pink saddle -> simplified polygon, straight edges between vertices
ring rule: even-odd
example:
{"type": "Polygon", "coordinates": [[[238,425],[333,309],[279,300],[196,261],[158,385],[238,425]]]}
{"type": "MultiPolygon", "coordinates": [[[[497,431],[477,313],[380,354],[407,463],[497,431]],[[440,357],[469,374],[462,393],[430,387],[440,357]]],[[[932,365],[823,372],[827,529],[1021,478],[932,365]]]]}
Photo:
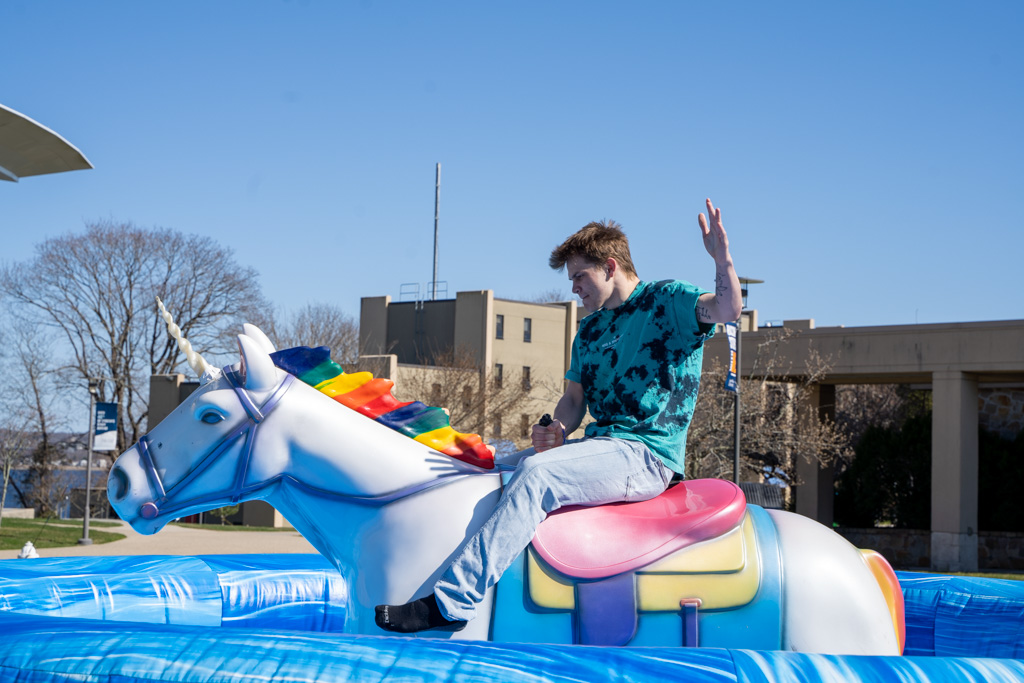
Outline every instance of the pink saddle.
{"type": "Polygon", "coordinates": [[[716,537],[736,527],[744,518],[746,503],[742,490],[732,482],[714,479],[701,479],[681,482],[653,499],[635,503],[616,503],[593,507],[565,507],[553,513],[538,527],[533,542],[534,549],[554,570],[569,576],[585,579],[600,579],[640,568],[690,544],[716,537]]]}

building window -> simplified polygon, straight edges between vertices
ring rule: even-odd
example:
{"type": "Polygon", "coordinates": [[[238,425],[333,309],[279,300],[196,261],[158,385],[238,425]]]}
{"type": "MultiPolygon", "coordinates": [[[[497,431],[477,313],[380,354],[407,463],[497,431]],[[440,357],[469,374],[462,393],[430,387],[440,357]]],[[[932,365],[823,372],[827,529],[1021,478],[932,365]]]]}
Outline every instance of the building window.
{"type": "Polygon", "coordinates": [[[502,425],[501,416],[494,417],[493,428],[493,438],[500,438],[502,435],[502,425]]]}
{"type": "Polygon", "coordinates": [[[503,364],[495,364],[494,379],[494,384],[497,389],[501,389],[503,380],[503,364]]]}
{"type": "Polygon", "coordinates": [[[531,437],[532,420],[528,414],[521,414],[520,430],[522,437],[531,437]]]}
{"type": "Polygon", "coordinates": [[[531,342],[532,330],[532,318],[524,318],[524,329],[523,338],[524,342],[531,342]]]}
{"type": "Polygon", "coordinates": [[[441,394],[441,383],[433,383],[432,386],[431,397],[432,405],[439,407],[442,401],[441,394]]]}
{"type": "Polygon", "coordinates": [[[503,339],[504,335],[504,317],[502,314],[498,314],[496,317],[495,339],[503,339]]]}
{"type": "Polygon", "coordinates": [[[473,388],[469,385],[465,385],[463,389],[462,402],[462,407],[465,412],[471,409],[473,400],[473,388]]]}
{"type": "Polygon", "coordinates": [[[522,373],[522,386],[525,391],[529,391],[531,388],[531,370],[529,366],[524,366],[522,373]]]}

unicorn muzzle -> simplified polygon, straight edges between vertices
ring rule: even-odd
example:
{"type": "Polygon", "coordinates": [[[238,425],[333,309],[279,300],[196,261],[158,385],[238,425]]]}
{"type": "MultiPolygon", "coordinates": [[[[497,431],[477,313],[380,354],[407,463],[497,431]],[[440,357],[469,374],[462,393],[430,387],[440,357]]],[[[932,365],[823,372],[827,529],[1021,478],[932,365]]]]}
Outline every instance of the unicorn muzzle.
{"type": "MultiPolygon", "coordinates": [[[[132,520],[154,520],[161,510],[156,503],[158,492],[154,491],[142,462],[138,445],[131,447],[120,456],[111,468],[107,483],[108,501],[120,517],[135,524],[132,520]]],[[[142,533],[152,533],[152,531],[136,529],[142,533]]]]}
{"type": "MultiPolygon", "coordinates": [[[[129,475],[122,466],[122,462],[116,462],[111,469],[107,480],[108,499],[110,503],[115,505],[124,500],[130,495],[131,489],[131,483],[129,475]]],[[[135,447],[124,453],[121,458],[127,456],[135,447]]]]}

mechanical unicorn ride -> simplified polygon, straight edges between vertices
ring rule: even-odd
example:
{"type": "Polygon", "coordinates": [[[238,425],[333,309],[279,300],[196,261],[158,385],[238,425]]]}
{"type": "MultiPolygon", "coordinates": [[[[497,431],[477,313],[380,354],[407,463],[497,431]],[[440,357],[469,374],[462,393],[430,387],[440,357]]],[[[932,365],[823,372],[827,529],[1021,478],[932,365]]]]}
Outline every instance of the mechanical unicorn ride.
{"type": "MultiPolygon", "coordinates": [[[[141,533],[153,534],[175,518],[247,500],[263,499],[279,510],[312,545],[335,565],[350,587],[347,633],[384,635],[373,622],[375,604],[400,604],[427,594],[465,540],[481,525],[499,499],[502,482],[491,451],[477,436],[453,432],[444,411],[415,402],[402,405],[391,394],[392,382],[363,373],[345,374],[324,347],[278,350],[258,328],[247,324],[238,339],[241,362],[218,371],[192,349],[161,304],[169,329],[202,381],[200,388],[117,460],[108,480],[109,500],[119,515],[141,533]]],[[[425,632],[425,636],[511,642],[694,646],[848,654],[898,655],[904,645],[903,598],[894,573],[880,554],[858,550],[833,531],[799,515],[747,505],[739,487],[719,479],[683,481],[651,501],[557,510],[539,528],[533,542],[488,594],[479,617],[458,633],[425,632]]]]}

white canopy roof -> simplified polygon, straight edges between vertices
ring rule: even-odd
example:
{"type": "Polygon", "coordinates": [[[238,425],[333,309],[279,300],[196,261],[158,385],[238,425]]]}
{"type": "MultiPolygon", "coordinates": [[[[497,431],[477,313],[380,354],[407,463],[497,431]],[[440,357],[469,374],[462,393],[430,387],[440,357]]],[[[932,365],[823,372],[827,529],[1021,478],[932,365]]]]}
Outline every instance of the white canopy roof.
{"type": "Polygon", "coordinates": [[[12,109],[0,105],[0,180],[17,182],[21,177],[93,168],[91,164],[79,150],[55,132],[12,109]]]}

